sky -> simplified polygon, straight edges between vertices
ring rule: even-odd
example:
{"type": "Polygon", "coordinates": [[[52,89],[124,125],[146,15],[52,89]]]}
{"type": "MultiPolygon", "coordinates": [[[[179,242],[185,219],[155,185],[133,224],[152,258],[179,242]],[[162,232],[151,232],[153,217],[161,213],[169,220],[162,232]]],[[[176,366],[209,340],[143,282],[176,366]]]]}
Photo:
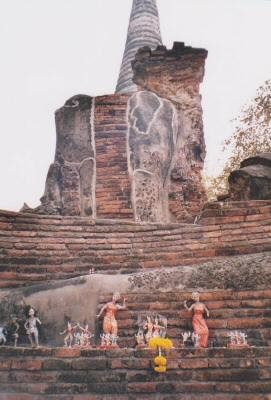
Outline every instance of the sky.
{"type": "MultiPolygon", "coordinates": [[[[38,205],[43,192],[48,169],[54,158],[56,136],[55,132],[54,111],[63,105],[66,100],[76,94],[100,95],[114,93],[124,48],[132,0],[0,0],[0,163],[0,209],[19,210],[25,201],[32,207],[38,205]]],[[[208,174],[217,174],[223,165],[225,155],[221,153],[223,140],[231,135],[234,125],[231,121],[239,114],[242,107],[254,96],[257,89],[264,81],[271,78],[271,54],[270,49],[271,27],[271,0],[157,0],[160,15],[163,43],[170,49],[174,41],[183,41],[188,45],[205,48],[209,50],[204,81],[201,89],[207,150],[206,169],[208,174]]]]}

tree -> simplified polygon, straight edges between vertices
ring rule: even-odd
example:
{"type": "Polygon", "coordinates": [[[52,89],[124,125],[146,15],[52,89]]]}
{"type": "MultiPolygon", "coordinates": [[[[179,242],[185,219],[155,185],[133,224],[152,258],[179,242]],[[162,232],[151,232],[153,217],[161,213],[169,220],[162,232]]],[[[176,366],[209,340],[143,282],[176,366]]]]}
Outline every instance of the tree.
{"type": "Polygon", "coordinates": [[[255,98],[250,101],[241,111],[240,115],[235,119],[236,125],[235,129],[232,135],[224,142],[223,151],[231,149],[231,153],[221,173],[216,177],[205,177],[208,197],[213,199],[219,194],[227,192],[228,184],[228,177],[232,171],[239,169],[241,162],[245,159],[260,153],[271,152],[271,80],[267,80],[257,91],[255,98]]]}

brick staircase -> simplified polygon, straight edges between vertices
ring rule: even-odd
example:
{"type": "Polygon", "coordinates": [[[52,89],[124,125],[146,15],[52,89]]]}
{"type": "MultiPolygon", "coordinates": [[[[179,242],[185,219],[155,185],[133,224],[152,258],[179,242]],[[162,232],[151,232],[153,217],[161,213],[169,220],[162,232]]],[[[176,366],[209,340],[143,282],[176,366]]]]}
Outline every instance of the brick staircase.
{"type": "MultiPolygon", "coordinates": [[[[128,309],[118,313],[120,343],[121,349],[108,351],[96,349],[89,350],[50,348],[35,349],[0,347],[0,400],[39,400],[43,399],[66,400],[130,400],[145,399],[168,400],[217,399],[271,400],[271,346],[271,289],[250,291],[226,290],[204,291],[200,297],[210,310],[210,317],[207,321],[210,331],[210,349],[180,348],[180,335],[183,330],[191,329],[191,315],[183,309],[183,301],[190,298],[191,291],[163,292],[159,291],[131,292],[127,294],[128,309]],[[168,372],[159,375],[153,371],[152,364],[154,353],[150,350],[134,350],[137,316],[148,312],[159,313],[168,317],[168,336],[174,341],[175,349],[168,353],[168,372]],[[251,347],[243,349],[229,349],[225,347],[229,330],[246,330],[251,347]]],[[[224,204],[216,203],[205,206],[197,224],[140,225],[126,220],[93,220],[76,217],[42,216],[2,211],[0,217],[0,288],[33,284],[42,281],[70,278],[87,273],[92,266],[102,273],[125,273],[161,267],[180,266],[195,264],[229,255],[259,253],[271,250],[271,201],[255,201],[224,204]]],[[[109,300],[109,296],[100,296],[100,305],[109,300]]],[[[264,287],[268,288],[268,281],[264,287]]]]}
{"type": "MultiPolygon", "coordinates": [[[[248,335],[248,341],[250,345],[256,346],[271,345],[271,290],[238,291],[226,290],[220,290],[216,291],[201,292],[201,299],[207,306],[210,311],[210,318],[206,321],[210,330],[209,346],[225,346],[229,342],[228,333],[232,330],[240,330],[245,331],[248,335]]],[[[128,310],[118,312],[119,328],[120,346],[135,347],[135,336],[137,329],[137,319],[139,315],[146,316],[147,313],[158,313],[168,318],[168,337],[173,340],[175,346],[180,348],[181,340],[181,332],[188,330],[192,331],[191,319],[192,314],[184,310],[183,301],[191,298],[191,292],[183,291],[182,292],[166,293],[157,292],[147,293],[138,293],[126,294],[128,310]]],[[[100,301],[99,308],[111,298],[107,296],[101,296],[100,301]]]]}
{"type": "Polygon", "coordinates": [[[219,257],[241,254],[257,253],[271,250],[271,201],[256,201],[233,203],[222,206],[219,202],[204,208],[197,225],[172,223],[167,225],[153,224],[149,225],[139,224],[124,220],[92,220],[87,218],[73,217],[46,216],[0,211],[0,287],[13,287],[27,285],[50,280],[70,278],[86,274],[92,266],[100,273],[128,273],[150,268],[172,267],[199,263],[219,257]]]}
{"type": "Polygon", "coordinates": [[[110,399],[129,400],[144,399],[175,400],[184,399],[188,400],[197,399],[205,400],[220,399],[269,400],[271,391],[271,348],[262,347],[245,349],[227,349],[223,348],[203,349],[174,349],[168,353],[168,371],[164,374],[158,374],[153,371],[152,363],[155,353],[149,350],[142,350],[124,349],[107,351],[101,350],[53,349],[41,348],[36,350],[7,348],[1,347],[0,352],[0,400],[38,400],[47,398],[69,400],[95,400],[110,399]]]}

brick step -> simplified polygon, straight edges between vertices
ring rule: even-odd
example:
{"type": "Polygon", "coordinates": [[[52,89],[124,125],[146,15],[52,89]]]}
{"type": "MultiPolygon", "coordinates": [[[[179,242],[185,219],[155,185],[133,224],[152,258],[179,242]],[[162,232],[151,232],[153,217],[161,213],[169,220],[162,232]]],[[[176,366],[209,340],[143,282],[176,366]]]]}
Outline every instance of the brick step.
{"type": "MultiPolygon", "coordinates": [[[[97,395],[91,394],[91,398],[88,394],[68,395],[64,395],[58,394],[57,397],[54,395],[48,395],[44,396],[40,395],[31,396],[31,397],[27,394],[20,394],[20,400],[40,400],[48,399],[59,400],[127,400],[135,399],[150,400],[158,400],[157,394],[148,394],[144,394],[136,393],[136,397],[129,395],[113,394],[107,395],[105,394],[101,395],[97,395]]],[[[180,398],[180,394],[170,394],[170,399],[168,394],[159,394],[159,400],[198,400],[199,396],[201,400],[269,400],[270,396],[267,394],[259,394],[255,393],[251,394],[248,393],[242,394],[227,393],[227,395],[223,394],[219,394],[206,393],[200,392],[200,395],[182,393],[180,398]]],[[[14,394],[2,394],[1,400],[19,400],[14,394]]]]}
{"type": "MultiPolygon", "coordinates": [[[[182,235],[166,235],[164,236],[156,234],[144,236],[128,234],[125,238],[125,234],[119,235],[118,232],[108,233],[92,232],[84,232],[77,236],[60,232],[56,232],[55,238],[48,232],[43,232],[42,230],[36,235],[31,237],[27,237],[20,235],[20,230],[12,231],[12,236],[7,232],[3,232],[0,238],[1,248],[9,248],[10,243],[19,243],[18,248],[23,248],[21,244],[28,243],[33,248],[37,247],[37,242],[41,246],[45,243],[54,245],[53,248],[62,244],[66,245],[76,243],[83,246],[100,243],[128,243],[132,244],[134,248],[140,247],[148,247],[146,248],[161,246],[179,246],[181,245],[188,249],[192,248],[201,247],[205,248],[207,245],[215,247],[220,241],[221,232],[218,237],[208,237],[203,235],[196,237],[193,235],[189,238],[187,234],[184,238],[182,235]],[[42,243],[40,242],[40,238],[43,238],[42,243]],[[212,243],[210,243],[210,239],[212,239],[212,243]]],[[[233,232],[232,236],[223,235],[223,241],[241,242],[244,239],[249,240],[249,236],[241,236],[240,234],[233,232]]],[[[253,234],[254,240],[271,238],[271,228],[262,232],[254,232],[253,234]]]]}
{"type": "MultiPolygon", "coordinates": [[[[265,223],[260,223],[256,221],[250,221],[239,224],[235,223],[228,225],[222,226],[214,224],[208,225],[175,224],[162,226],[154,224],[150,225],[142,225],[126,221],[115,221],[101,220],[95,222],[87,218],[82,218],[78,217],[73,219],[66,219],[66,217],[62,217],[51,219],[35,217],[30,214],[22,217],[18,213],[18,217],[13,221],[13,216],[2,218],[0,229],[4,232],[20,230],[46,231],[74,231],[75,233],[79,231],[113,233],[120,232],[124,233],[128,231],[144,235],[144,233],[149,231],[149,234],[153,234],[157,236],[178,235],[177,238],[190,238],[198,234],[204,234],[210,232],[216,232],[217,236],[221,231],[225,231],[235,229],[240,231],[244,228],[250,227],[253,231],[260,232],[259,228],[262,226],[265,231],[270,231],[270,222],[271,216],[265,219],[265,223]],[[110,232],[107,227],[111,228],[110,232]]],[[[215,233],[210,233],[210,235],[215,235],[215,233]]]]}
{"type": "MultiPolygon", "coordinates": [[[[194,393],[201,397],[201,393],[208,393],[216,395],[219,393],[224,393],[228,396],[232,394],[243,393],[251,394],[254,393],[263,393],[270,394],[271,389],[271,385],[269,381],[264,381],[264,376],[268,374],[268,369],[262,369],[260,372],[254,369],[250,371],[243,369],[224,371],[226,381],[216,381],[200,382],[196,381],[186,382],[182,382],[184,377],[193,376],[193,374],[184,373],[175,374],[175,380],[169,380],[140,382],[126,381],[122,380],[125,374],[114,372],[114,382],[102,382],[108,378],[106,374],[102,380],[103,374],[100,377],[96,374],[84,373],[73,373],[63,372],[59,374],[59,382],[56,383],[50,379],[54,374],[47,373],[44,377],[45,382],[41,384],[39,383],[1,383],[1,389],[5,394],[5,391],[20,394],[22,393],[50,395],[87,393],[94,394],[125,394],[130,395],[145,394],[144,399],[149,398],[149,394],[173,394],[194,393]],[[257,377],[257,379],[250,381],[251,376],[257,377]],[[70,383],[66,383],[69,379],[70,383]]],[[[32,379],[37,381],[40,375],[33,373],[24,373],[25,379],[32,379]]],[[[203,373],[202,375],[209,379],[212,374],[203,373]]],[[[20,374],[13,373],[14,379],[18,379],[20,374]]],[[[233,399],[231,397],[224,397],[224,399],[233,399]]],[[[214,378],[220,374],[213,374],[214,378]]],[[[252,396],[251,399],[255,400],[257,398],[252,396]]],[[[131,397],[126,398],[131,400],[131,397]]],[[[242,397],[247,399],[249,397],[242,397]]]]}
{"type": "Polygon", "coordinates": [[[118,233],[132,233],[134,238],[141,238],[145,241],[151,241],[149,237],[153,237],[157,240],[189,240],[204,239],[202,240],[218,239],[222,242],[224,238],[229,238],[233,235],[244,235],[248,240],[252,240],[251,236],[258,234],[262,234],[268,237],[271,231],[270,223],[265,225],[259,224],[252,226],[250,224],[236,225],[232,225],[223,227],[217,226],[200,226],[192,225],[180,226],[179,229],[174,225],[169,229],[168,227],[164,228],[158,226],[130,225],[124,223],[116,225],[100,225],[88,224],[84,225],[84,221],[78,221],[78,225],[74,224],[61,224],[57,219],[55,224],[51,221],[45,224],[40,221],[31,220],[25,223],[25,221],[13,223],[0,223],[0,233],[2,238],[8,235],[16,237],[18,235],[24,236],[23,233],[27,233],[26,237],[31,236],[47,236],[50,232],[54,233],[57,237],[62,235],[70,237],[79,233],[88,235],[103,234],[107,236],[113,235],[117,236],[118,233]]]}
{"type": "Polygon", "coordinates": [[[249,245],[253,251],[258,246],[261,250],[264,248],[268,249],[271,244],[271,235],[260,237],[253,239],[239,240],[225,241],[224,244],[220,242],[212,241],[212,244],[198,242],[187,244],[182,244],[182,241],[150,242],[151,243],[137,242],[133,242],[133,240],[120,240],[118,243],[117,238],[102,241],[98,239],[90,240],[86,243],[70,242],[50,243],[36,240],[31,243],[27,242],[26,247],[23,247],[23,241],[19,241],[19,246],[14,241],[7,242],[3,241],[2,253],[6,255],[10,254],[15,256],[17,255],[38,255],[48,251],[48,255],[68,255],[70,250],[74,250],[81,251],[81,255],[87,254],[88,251],[95,250],[109,250],[108,254],[117,253],[113,250],[127,249],[128,248],[135,252],[139,250],[143,249],[145,254],[154,252],[168,253],[169,250],[172,253],[177,252],[181,255],[188,256],[200,254],[209,250],[208,255],[212,256],[219,255],[224,252],[226,253],[230,248],[234,251],[235,249],[242,248],[249,252],[249,245]],[[15,246],[10,246],[13,242],[15,246]]]}
{"type": "MultiPolygon", "coordinates": [[[[205,392],[206,399],[219,398],[235,398],[226,396],[236,396],[245,395],[247,399],[257,399],[271,392],[271,347],[261,347],[242,349],[228,349],[224,348],[210,349],[176,349],[167,353],[168,369],[165,374],[158,374],[153,371],[152,361],[156,353],[150,350],[140,350],[124,349],[107,351],[103,350],[51,349],[47,348],[33,349],[14,348],[2,347],[0,351],[0,388],[1,400],[17,399],[17,395],[58,396],[54,399],[66,398],[75,399],[80,395],[93,399],[93,395],[101,400],[106,397],[126,400],[141,396],[154,396],[165,399],[169,399],[168,395],[173,396],[198,396],[202,399],[205,392]]],[[[24,400],[24,396],[19,399],[24,400]]]]}
{"type": "MultiPolygon", "coordinates": [[[[48,395],[44,396],[40,395],[31,396],[31,397],[27,394],[20,394],[20,400],[42,400],[46,399],[59,400],[125,400],[138,399],[147,400],[158,400],[157,394],[150,394],[152,393],[144,394],[136,393],[136,397],[129,395],[113,394],[107,395],[105,394],[101,395],[97,395],[91,394],[91,398],[88,394],[83,394],[65,395],[58,394],[57,397],[54,395],[48,395]]],[[[170,399],[168,394],[159,394],[159,400],[198,400],[199,396],[201,400],[269,400],[270,396],[267,394],[259,394],[255,393],[251,394],[248,393],[242,394],[227,393],[227,395],[223,394],[217,394],[200,392],[200,395],[182,393],[180,398],[180,394],[170,394],[170,399]]],[[[1,400],[18,400],[17,395],[7,393],[2,395],[1,400]]]]}
{"type": "MultiPolygon", "coordinates": [[[[8,220],[7,216],[10,218],[19,214],[21,220],[26,220],[30,218],[32,219],[38,219],[43,222],[50,221],[55,221],[63,219],[63,222],[77,222],[87,220],[92,221],[83,217],[60,217],[56,215],[49,216],[45,216],[34,214],[29,213],[25,214],[22,214],[14,212],[10,212],[1,210],[0,215],[0,221],[4,223],[8,220]]],[[[264,207],[262,210],[254,210],[254,214],[250,209],[250,214],[238,216],[235,217],[246,217],[241,221],[245,221],[249,222],[253,221],[253,217],[257,222],[257,219],[260,219],[265,216],[269,219],[270,213],[270,207],[264,207]]],[[[215,222],[223,222],[222,218],[226,218],[225,221],[227,221],[231,216],[227,217],[223,217],[219,216],[215,222]]],[[[240,220],[235,218],[230,222],[240,222],[240,220]]],[[[202,217],[201,222],[208,220],[202,217]]],[[[104,161],[108,163],[108,158],[104,161]]],[[[209,224],[214,226],[216,224],[209,224]]],[[[123,160],[123,166],[125,163],[123,160]]],[[[115,221],[119,221],[116,218],[115,221]]],[[[130,221],[131,223],[134,221],[130,221]]],[[[110,164],[111,167],[111,161],[110,164]]]]}

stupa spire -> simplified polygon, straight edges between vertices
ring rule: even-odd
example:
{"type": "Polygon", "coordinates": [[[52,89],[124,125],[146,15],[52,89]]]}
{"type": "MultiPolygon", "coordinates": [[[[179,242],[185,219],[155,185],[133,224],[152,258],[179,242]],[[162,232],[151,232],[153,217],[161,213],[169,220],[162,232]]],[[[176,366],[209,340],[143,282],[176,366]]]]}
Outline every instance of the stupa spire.
{"type": "Polygon", "coordinates": [[[140,47],[149,46],[152,50],[162,43],[160,28],[159,16],[157,7],[156,0],[133,0],[132,8],[128,30],[126,44],[118,81],[116,89],[116,93],[127,93],[136,91],[136,86],[132,80],[133,75],[131,63],[134,58],[137,51],[140,47]]]}

